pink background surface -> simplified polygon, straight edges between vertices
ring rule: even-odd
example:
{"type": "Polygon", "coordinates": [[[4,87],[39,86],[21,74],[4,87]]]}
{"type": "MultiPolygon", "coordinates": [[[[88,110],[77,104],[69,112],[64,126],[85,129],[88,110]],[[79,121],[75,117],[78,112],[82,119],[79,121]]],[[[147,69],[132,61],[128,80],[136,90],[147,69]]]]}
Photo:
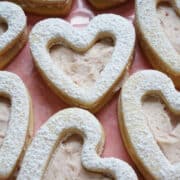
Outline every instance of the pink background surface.
{"type": "MultiPolygon", "coordinates": [[[[5,69],[5,70],[13,72],[19,75],[23,80],[27,87],[32,98],[33,111],[34,113],[35,133],[43,123],[47,121],[49,117],[58,111],[65,108],[69,106],[59,99],[47,86],[42,80],[40,75],[35,68],[33,60],[30,53],[29,45],[28,42],[22,50],[16,57],[5,69]]],[[[117,92],[109,103],[99,111],[96,115],[102,124],[105,130],[106,136],[106,142],[104,150],[102,156],[109,157],[114,157],[119,158],[126,161],[132,165],[136,169],[132,161],[128,155],[123,144],[120,132],[118,125],[117,112],[117,103],[119,92],[117,92]]],[[[75,0],[70,14],[65,19],[71,22],[72,18],[79,16],[92,18],[95,15],[103,13],[114,13],[126,17],[133,22],[134,16],[134,1],[130,0],[126,3],[116,8],[110,10],[98,11],[93,10],[87,2],[80,0],[75,0]]],[[[141,50],[137,40],[133,63],[130,72],[131,74],[139,70],[143,69],[147,69],[151,67],[148,63],[141,50]]],[[[28,20],[28,26],[29,32],[34,24],[40,20],[48,17],[41,17],[27,14],[28,20]]],[[[140,173],[136,170],[138,174],[140,173]]]]}

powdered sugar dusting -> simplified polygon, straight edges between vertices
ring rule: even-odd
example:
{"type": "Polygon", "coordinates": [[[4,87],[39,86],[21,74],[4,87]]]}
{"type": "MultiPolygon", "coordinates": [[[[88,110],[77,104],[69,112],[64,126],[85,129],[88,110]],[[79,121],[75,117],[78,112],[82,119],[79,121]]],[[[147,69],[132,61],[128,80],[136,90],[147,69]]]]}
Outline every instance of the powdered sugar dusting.
{"type": "MultiPolygon", "coordinates": [[[[171,180],[180,179],[180,163],[172,165],[168,160],[160,149],[151,132],[147,124],[146,117],[142,109],[142,99],[145,95],[149,94],[151,95],[155,94],[160,96],[165,102],[172,112],[180,114],[180,93],[176,91],[172,82],[166,75],[160,72],[152,70],[145,70],[137,73],[133,75],[127,80],[122,89],[121,99],[120,103],[122,110],[121,109],[123,118],[120,120],[120,124],[123,125],[124,130],[122,129],[125,137],[129,137],[126,140],[127,146],[133,150],[133,155],[140,159],[137,164],[145,167],[151,175],[156,179],[166,179],[171,180]]],[[[148,176],[145,173],[144,176],[148,176]]],[[[144,173],[144,171],[141,172],[144,173]]]]}
{"type": "Polygon", "coordinates": [[[43,176],[48,163],[51,156],[54,150],[56,144],[59,139],[66,135],[70,135],[74,133],[79,134],[83,137],[84,143],[82,152],[81,157],[82,165],[88,170],[101,173],[105,173],[110,175],[117,179],[137,179],[137,178],[132,168],[126,163],[120,160],[113,158],[101,158],[97,155],[101,153],[104,144],[104,140],[102,128],[97,119],[91,114],[87,111],[81,109],[75,108],[71,108],[60,111],[50,118],[41,128],[35,137],[26,154],[17,180],[32,179],[41,179],[43,176]]]}
{"type": "Polygon", "coordinates": [[[9,45],[9,44],[13,43],[13,42],[23,31],[26,25],[26,17],[22,9],[18,6],[12,3],[8,2],[0,2],[0,18],[2,18],[8,24],[8,28],[7,31],[0,36],[0,55],[4,52],[9,45]]]}
{"type": "Polygon", "coordinates": [[[9,177],[14,169],[16,164],[19,159],[19,157],[22,153],[26,138],[29,125],[30,106],[29,97],[26,89],[21,79],[14,74],[8,72],[2,71],[0,73],[0,94],[7,97],[11,100],[11,111],[9,119],[9,123],[7,131],[6,130],[6,135],[1,146],[0,147],[0,177],[5,179],[9,177]]]}
{"type": "MultiPolygon", "coordinates": [[[[141,33],[141,38],[143,44],[144,42],[144,48],[146,48],[146,44],[147,45],[151,47],[147,50],[147,53],[150,53],[149,58],[152,58],[152,62],[154,57],[152,56],[157,56],[159,61],[164,64],[165,67],[167,72],[174,75],[174,74],[179,76],[180,74],[180,55],[175,49],[168,38],[167,37],[161,26],[160,22],[157,15],[157,4],[162,1],[154,0],[156,1],[148,0],[137,0],[136,3],[136,22],[137,28],[141,33]]],[[[180,14],[180,0],[172,0],[167,2],[171,3],[174,8],[178,14],[179,16],[180,14]]]]}
{"type": "MultiPolygon", "coordinates": [[[[34,7],[37,3],[37,5],[41,5],[42,7],[42,3],[44,5],[49,5],[49,7],[50,7],[55,4],[55,5],[59,6],[57,5],[61,6],[59,5],[63,5],[67,3],[68,3],[69,0],[27,0],[27,4],[31,4],[33,6],[34,4],[34,7]]],[[[14,0],[13,1],[19,2],[22,0],[14,0]]],[[[24,1],[23,3],[25,3],[24,1]]]]}
{"type": "Polygon", "coordinates": [[[130,62],[132,53],[133,53],[135,40],[135,34],[133,25],[127,20],[119,16],[111,14],[97,15],[90,23],[87,28],[80,30],[76,30],[72,28],[70,24],[60,19],[53,18],[42,21],[35,25],[31,33],[30,38],[30,47],[37,66],[43,74],[45,79],[55,86],[58,93],[62,94],[66,97],[69,97],[71,104],[81,106],[85,108],[91,109],[102,99],[109,94],[113,94],[113,90],[110,92],[108,92],[111,87],[117,82],[130,62]],[[69,47],[73,48],[74,50],[81,51],[85,51],[89,48],[99,39],[105,38],[106,37],[112,37],[115,42],[115,46],[113,54],[111,59],[102,72],[99,78],[91,89],[90,91],[86,88],[79,87],[74,83],[71,78],[66,75],[63,71],[58,69],[53,62],[49,54],[49,46],[54,42],[67,43],[69,47]]]}

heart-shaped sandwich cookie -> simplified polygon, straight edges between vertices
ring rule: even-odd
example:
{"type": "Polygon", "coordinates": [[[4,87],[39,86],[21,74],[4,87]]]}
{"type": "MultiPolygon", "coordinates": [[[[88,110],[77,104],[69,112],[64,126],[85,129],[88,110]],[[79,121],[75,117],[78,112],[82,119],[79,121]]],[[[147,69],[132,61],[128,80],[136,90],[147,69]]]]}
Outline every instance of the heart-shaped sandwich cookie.
{"type": "Polygon", "coordinates": [[[135,38],[134,27],[129,21],[119,16],[111,14],[103,14],[95,17],[86,28],[79,30],[75,29],[68,23],[60,19],[47,19],[35,25],[30,35],[30,47],[35,63],[41,74],[50,87],[66,102],[69,104],[86,108],[92,111],[96,111],[109,100],[117,89],[117,85],[121,82],[123,76],[127,70],[131,62],[134,48],[135,38]]]}
{"type": "Polygon", "coordinates": [[[174,82],[176,87],[180,88],[180,80],[179,82],[180,74],[180,0],[174,0],[168,1],[164,0],[136,0],[136,27],[138,35],[142,48],[147,56],[153,67],[166,73],[172,78],[174,82]],[[164,1],[170,4],[163,4],[164,1]]]}
{"type": "Polygon", "coordinates": [[[127,1],[128,0],[112,0],[114,1],[110,0],[105,0],[107,1],[101,0],[88,0],[91,5],[97,9],[105,9],[113,7],[118,5],[127,1]]]}
{"type": "Polygon", "coordinates": [[[164,179],[171,180],[180,179],[180,126],[179,122],[180,114],[180,92],[176,91],[171,79],[162,73],[154,70],[147,70],[145,71],[137,72],[129,78],[123,86],[119,102],[119,121],[121,130],[125,144],[132,158],[135,162],[142,174],[148,179],[164,179]]]}
{"type": "Polygon", "coordinates": [[[72,0],[10,0],[13,2],[17,3],[22,6],[23,9],[28,12],[38,14],[40,15],[63,16],[67,15],[70,11],[72,6],[72,0]]]}
{"type": "Polygon", "coordinates": [[[2,68],[13,59],[14,56],[17,55],[17,54],[23,46],[24,46],[27,39],[26,24],[26,17],[22,9],[18,6],[12,3],[8,2],[0,2],[0,68],[2,68]]]}
{"type": "Polygon", "coordinates": [[[37,133],[34,139],[28,149],[24,158],[20,172],[17,179],[19,180],[30,179],[28,180],[51,179],[77,179],[81,180],[87,179],[109,179],[114,178],[118,180],[121,179],[138,179],[133,169],[126,163],[118,159],[112,158],[103,158],[99,157],[103,149],[104,143],[104,135],[102,127],[96,118],[92,114],[85,110],[76,108],[70,108],[60,111],[51,117],[41,128],[37,133]],[[83,143],[82,152],[78,151],[80,142],[77,139],[77,135],[83,138],[83,143]],[[70,141],[66,142],[71,135],[70,141]],[[73,135],[76,134],[76,137],[73,135]]]}
{"type": "Polygon", "coordinates": [[[30,102],[28,93],[22,81],[19,77],[14,74],[5,71],[1,71],[0,74],[0,179],[8,179],[12,176],[16,169],[21,159],[25,149],[29,141],[32,134],[32,123],[30,119],[30,102]]]}

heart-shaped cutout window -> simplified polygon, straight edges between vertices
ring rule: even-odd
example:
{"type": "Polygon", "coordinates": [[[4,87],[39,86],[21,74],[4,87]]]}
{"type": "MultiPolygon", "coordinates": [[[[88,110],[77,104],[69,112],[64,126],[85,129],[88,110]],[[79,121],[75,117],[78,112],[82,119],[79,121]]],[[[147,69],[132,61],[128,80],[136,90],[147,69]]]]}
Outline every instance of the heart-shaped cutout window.
{"type": "Polygon", "coordinates": [[[50,49],[50,54],[52,59],[59,69],[63,70],[63,71],[66,75],[70,76],[74,83],[79,86],[84,87],[88,87],[93,86],[93,85],[97,80],[104,69],[106,65],[110,60],[114,49],[113,41],[111,38],[107,38],[97,42],[89,49],[84,52],[77,52],[77,50],[74,50],[65,45],[57,45],[59,44],[53,45],[50,49]]]}
{"type": "Polygon", "coordinates": [[[9,99],[4,97],[0,97],[0,146],[2,145],[4,137],[5,137],[8,126],[9,121],[10,111],[11,104],[9,99]]]}
{"type": "Polygon", "coordinates": [[[119,122],[124,141],[128,151],[141,172],[146,179],[180,179],[180,157],[179,145],[180,139],[179,132],[180,102],[180,93],[176,90],[172,81],[168,76],[158,71],[152,70],[143,70],[145,71],[140,71],[132,75],[123,85],[119,102],[120,106],[119,111],[119,122]]]}
{"type": "MultiPolygon", "coordinates": [[[[119,16],[111,14],[104,14],[95,17],[91,20],[87,27],[80,30],[73,28],[70,24],[65,21],[60,19],[52,18],[42,21],[35,25],[30,35],[30,47],[35,63],[43,78],[56,94],[67,103],[74,106],[79,106],[90,110],[93,112],[97,111],[109,100],[119,87],[117,89],[117,86],[122,79],[124,74],[128,69],[131,64],[133,54],[135,39],[135,35],[134,28],[130,22],[119,16]],[[99,55],[93,55],[93,59],[87,59],[86,56],[91,54],[90,51],[94,52],[98,45],[101,52],[102,52],[100,41],[98,41],[109,37],[114,40],[111,46],[113,50],[111,58],[107,58],[108,63],[104,59],[99,57],[99,55]],[[59,64],[64,65],[71,67],[66,73],[62,70],[62,66],[60,70],[57,64],[52,59],[52,46],[59,44],[61,48],[54,48],[57,49],[66,50],[65,58],[63,58],[63,63],[59,64]],[[73,64],[75,54],[68,58],[72,52],[72,50],[78,53],[78,64],[73,64]],[[94,57],[98,58],[96,65],[94,57]],[[66,49],[66,47],[71,48],[71,50],[66,49]],[[67,74],[72,74],[70,78],[67,74]],[[83,57],[82,61],[79,59],[83,57]]],[[[63,54],[62,52],[56,55],[61,58],[63,54]]]]}
{"type": "Polygon", "coordinates": [[[155,96],[145,96],[143,99],[142,104],[142,108],[146,117],[148,125],[153,134],[156,141],[162,151],[167,158],[172,164],[180,162],[180,126],[179,122],[180,116],[176,115],[170,111],[164,103],[159,97],[154,95],[155,96]]]}
{"type": "Polygon", "coordinates": [[[4,20],[0,18],[0,35],[1,35],[7,31],[8,27],[7,23],[4,21],[2,21],[4,20]]]}
{"type": "Polygon", "coordinates": [[[79,135],[75,135],[68,137],[62,138],[62,139],[59,144],[56,148],[52,157],[44,174],[43,180],[56,179],[62,178],[63,179],[71,179],[72,177],[75,179],[82,180],[86,179],[87,180],[93,179],[94,180],[109,180],[112,178],[107,177],[102,174],[93,173],[86,170],[82,167],[81,162],[81,154],[83,142],[83,138],[79,135]]]}
{"type": "Polygon", "coordinates": [[[169,40],[172,44],[173,46],[180,55],[180,18],[176,11],[171,6],[171,5],[167,3],[160,3],[157,8],[157,12],[160,22],[161,25],[169,40]]]}

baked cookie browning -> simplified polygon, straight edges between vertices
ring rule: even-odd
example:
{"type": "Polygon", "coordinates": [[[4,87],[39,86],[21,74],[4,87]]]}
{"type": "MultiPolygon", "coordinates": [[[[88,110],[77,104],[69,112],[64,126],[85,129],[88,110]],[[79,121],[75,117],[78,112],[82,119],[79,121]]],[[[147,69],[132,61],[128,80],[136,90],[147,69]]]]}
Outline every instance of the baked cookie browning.
{"type": "Polygon", "coordinates": [[[93,86],[94,84],[97,80],[107,64],[110,60],[114,49],[112,40],[110,39],[105,39],[107,40],[102,40],[97,42],[94,46],[84,53],[75,53],[72,49],[68,49],[68,47],[64,47],[61,45],[57,45],[53,46],[50,50],[50,54],[55,64],[64,71],[66,75],[70,76],[75,84],[82,87],[88,87],[86,88],[93,86]]]}

